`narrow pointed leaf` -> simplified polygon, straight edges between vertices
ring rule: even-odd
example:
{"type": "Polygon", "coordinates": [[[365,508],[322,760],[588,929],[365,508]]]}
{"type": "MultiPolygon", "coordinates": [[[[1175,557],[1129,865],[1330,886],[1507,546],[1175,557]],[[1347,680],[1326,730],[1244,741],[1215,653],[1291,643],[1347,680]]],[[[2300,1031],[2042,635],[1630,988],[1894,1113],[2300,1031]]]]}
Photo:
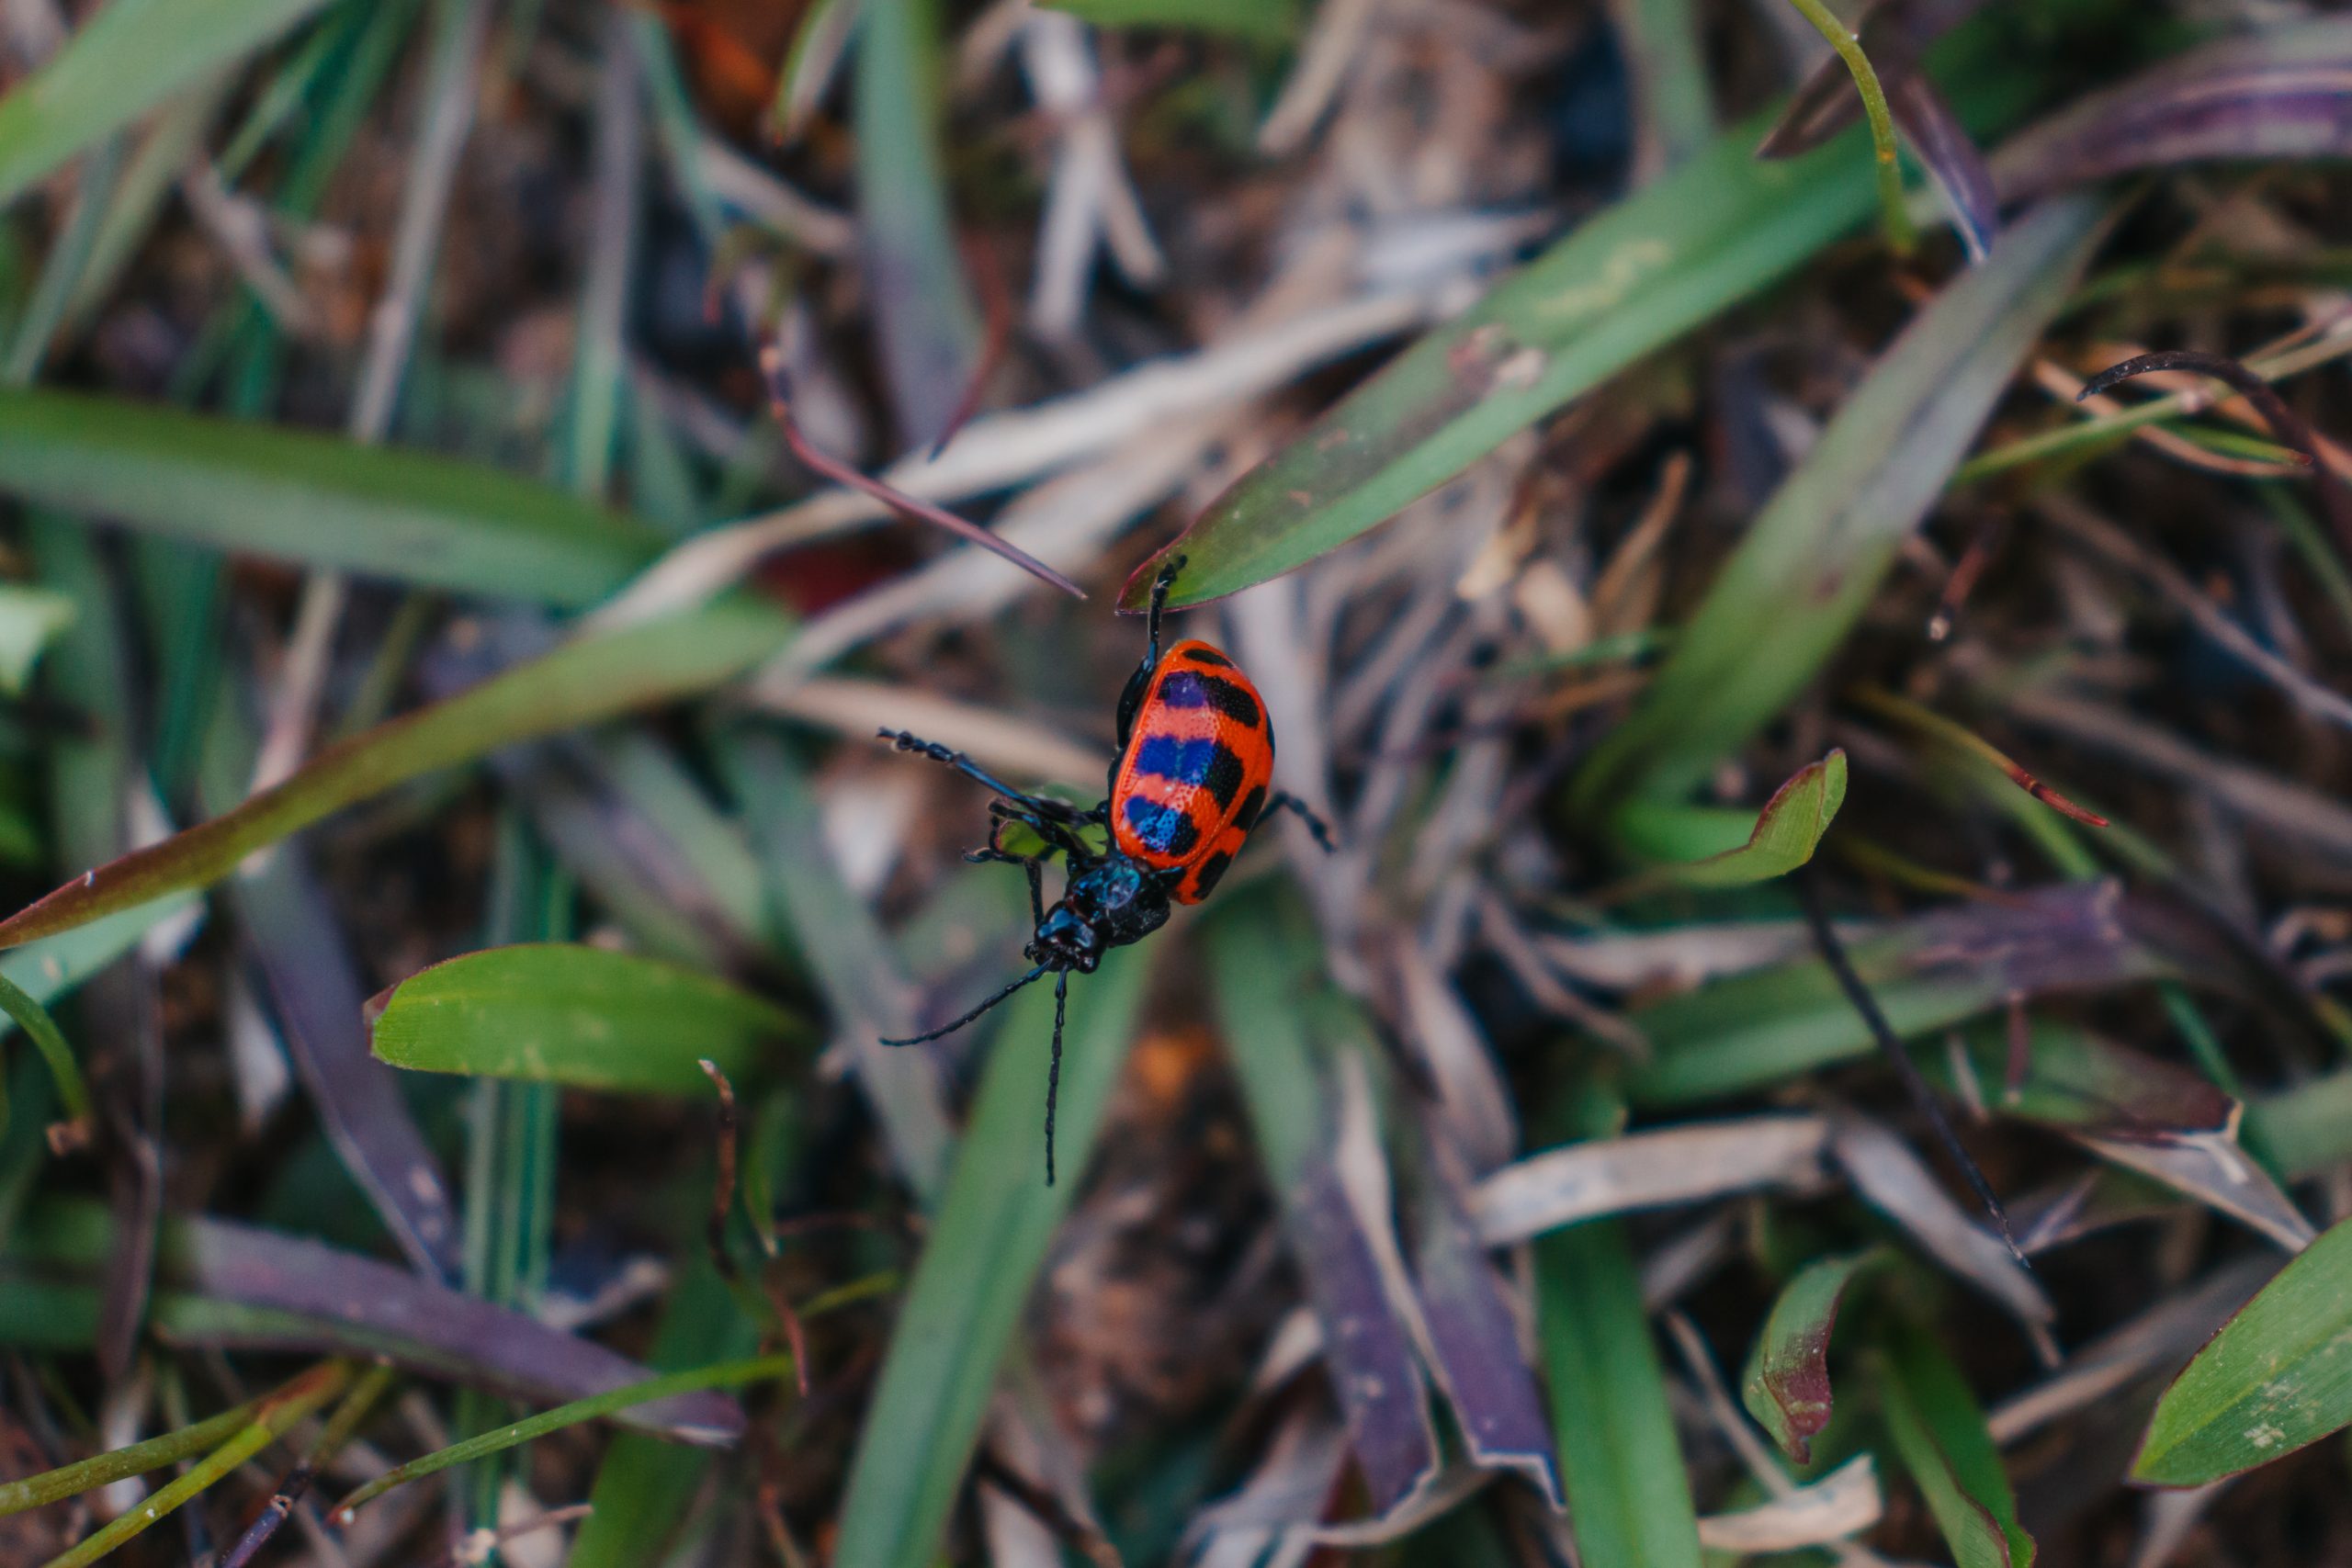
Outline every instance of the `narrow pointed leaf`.
{"type": "Polygon", "coordinates": [[[582,944],[503,945],[430,966],[368,1003],[372,1051],[379,1061],[411,1069],[548,1083],[614,1092],[707,1096],[710,1083],[697,1062],[707,1058],[737,1083],[774,1071],[779,1044],[805,1041],[808,1026],[792,1012],[727,982],[662,961],[582,944]]]}
{"type": "MultiPolygon", "coordinates": [[[[420,1373],[550,1404],[601,1393],[643,1381],[645,1369],[600,1346],[546,1326],[535,1319],[426,1280],[407,1269],[302,1237],[209,1217],[165,1217],[149,1322],[157,1337],[175,1344],[319,1351],[389,1360],[420,1373]]],[[[101,1206],[76,1199],[46,1201],[29,1214],[0,1264],[0,1342],[45,1348],[85,1348],[95,1329],[97,1288],[91,1281],[113,1248],[113,1225],[101,1206]]],[[[624,1419],[644,1429],[702,1444],[729,1442],[741,1428],[741,1413],[730,1399],[704,1393],[641,1407],[624,1419]]]]}
{"type": "Polygon", "coordinates": [[[84,874],[0,924],[0,946],[14,946],[183,889],[207,886],[230,872],[245,856],[345,807],[430,772],[473,761],[504,745],[679,699],[719,684],[781,647],[789,634],[789,623],[753,603],[729,600],[696,612],[572,641],[449,699],[385,723],[322,752],[289,778],[225,814],[84,874]]]}
{"type": "MultiPolygon", "coordinates": [[[[2006,903],[1963,907],[1917,917],[1852,948],[1850,957],[1894,1030],[1905,1036],[1920,1034],[2005,1006],[2012,998],[2098,990],[2172,973],[2171,962],[2139,941],[2131,929],[2131,906],[2111,885],[2085,884],[2034,892],[2006,903]]],[[[1627,1091],[1638,1104],[1678,1105],[1755,1089],[1830,1063],[1868,1055],[1876,1043],[1825,964],[1812,959],[1737,974],[1634,1010],[1627,1018],[1653,1045],[1653,1059],[1629,1075],[1627,1091]]]]}
{"type": "Polygon", "coordinates": [[[35,182],[181,89],[264,45],[323,6],[327,0],[111,0],[93,16],[42,70],[17,84],[0,101],[0,206],[12,201],[35,182]]]}
{"type": "Polygon", "coordinates": [[[2133,1482],[2162,1486],[2198,1486],[2262,1465],[2352,1425],[2352,1220],[2332,1226],[2290,1262],[2221,1329],[2164,1393],[2131,1471],[2133,1482]]]}
{"type": "Polygon", "coordinates": [[[2014,1495],[1982,1412],[1957,1367],[1938,1345],[1916,1330],[1898,1333],[1883,1362],[1883,1397],[1895,1449],[1923,1495],[1960,1568],[2031,1568],[2036,1544],[2018,1523],[2014,1495]]]}
{"type": "Polygon", "coordinates": [[[149,406],[125,400],[57,391],[0,389],[0,494],[212,547],[421,585],[568,607],[583,607],[617,590],[662,548],[663,537],[650,527],[557,489],[488,467],[310,433],[149,406]]]}
{"type": "Polygon", "coordinates": [[[2106,231],[2108,205],[2087,197],[2050,202],[2013,225],[1984,265],[1957,276],[1897,339],[1779,490],[1723,569],[1633,714],[1604,742],[1575,781],[1572,800],[1589,814],[1629,795],[1672,800],[1686,797],[1718,760],[1756,734],[1811,682],[1873,599],[1899,551],[1941,493],[1948,478],[2106,231]]]}
{"type": "Polygon", "coordinates": [[[2003,197],[2010,200],[2136,170],[2213,160],[2341,159],[2352,152],[2352,22],[2341,17],[2259,30],[2196,49],[2113,87],[2083,97],[2009,141],[1993,158],[1993,175],[2003,197]]]}
{"type": "Polygon", "coordinates": [[[1645,1314],[1632,1250],[1620,1221],[1597,1221],[1547,1235],[1534,1244],[1541,1347],[1550,1379],[1554,1416],[1576,1542],[1584,1568],[1698,1568],[1701,1558],[1693,1501],[1668,1399],[1665,1379],[1645,1314]]]}

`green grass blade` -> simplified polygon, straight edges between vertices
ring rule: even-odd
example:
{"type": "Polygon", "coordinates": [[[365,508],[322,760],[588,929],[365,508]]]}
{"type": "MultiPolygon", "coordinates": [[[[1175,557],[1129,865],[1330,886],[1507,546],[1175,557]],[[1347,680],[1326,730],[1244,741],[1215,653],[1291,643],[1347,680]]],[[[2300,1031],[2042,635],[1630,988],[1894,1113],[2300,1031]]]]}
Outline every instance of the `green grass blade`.
{"type": "Polygon", "coordinates": [[[1922,1493],[1961,1568],[2031,1568],[2036,1545],[2018,1523],[2014,1495],[1983,1415],[1959,1370],[1942,1348],[1921,1332],[1899,1331],[1883,1361],[1883,1393],[1888,1424],[1896,1450],[1922,1493]]]}
{"type": "Polygon", "coordinates": [[[1140,609],[1165,555],[1185,557],[1169,602],[1182,606],[1229,594],[1287,571],[1371,529],[1534,422],[1786,274],[1862,220],[1871,206],[1868,148],[1854,136],[1792,163],[1759,163],[1752,154],[1761,124],[1736,129],[1679,170],[1585,223],[1454,322],[1425,336],[1288,446],[1216,500],[1187,533],[1130,578],[1121,607],[1140,609]]]}
{"type": "Polygon", "coordinates": [[[350,1380],[353,1371],[348,1362],[330,1362],[312,1370],[263,1401],[248,1421],[193,1467],[70,1550],[51,1559],[43,1568],[82,1568],[108,1555],[126,1541],[222,1480],[299,1422],[335,1396],[350,1380]]]}
{"type": "Polygon", "coordinates": [[[1534,1242],[1541,1348],[1550,1382],[1555,1427],[1577,1551],[1586,1568],[1698,1568],[1701,1559],[1694,1507],[1631,1248],[1618,1222],[1600,1220],[1556,1232],[1534,1242]]]}
{"type": "Polygon", "coordinates": [[[631,1093],[705,1096],[709,1087],[696,1062],[707,1057],[739,1084],[771,1071],[773,1047],[779,1042],[805,1043],[809,1030],[797,1015],[725,981],[657,960],[586,945],[528,943],[484,950],[428,967],[370,1003],[373,1055],[400,1067],[631,1093]]]}
{"type": "Polygon", "coordinates": [[[91,871],[0,924],[0,947],[71,929],[174,892],[209,885],[230,872],[243,857],[343,807],[423,774],[477,759],[498,748],[695,694],[728,680],[779,649],[789,635],[789,623],[753,602],[736,600],[613,633],[579,638],[439,704],[392,720],[323,751],[288,779],[231,812],[91,871]]]}
{"type": "Polygon", "coordinates": [[[2108,202],[2083,197],[2052,201],[2015,223],[1982,265],[1959,276],[1900,337],[1773,497],[1681,632],[1638,708],[1608,738],[1576,780],[1571,799],[1588,815],[1629,794],[1675,800],[1689,794],[1721,757],[1750,739],[1805,686],[1854,625],[2045,324],[2061,306],[2107,228],[2108,202]]]}
{"type": "Polygon", "coordinates": [[[77,393],[0,390],[0,492],[217,547],[417,584],[568,607],[586,606],[616,590],[662,547],[658,531],[565,491],[490,468],[409,451],[365,447],[343,439],[77,393]]]}
{"type": "Polygon", "coordinates": [[[1269,5],[1254,0],[1044,0],[1049,8],[1062,11],[1101,28],[1169,28],[1280,44],[1295,38],[1300,27],[1299,6],[1283,0],[1269,5]]]}
{"type": "MultiPolygon", "coordinates": [[[[588,1500],[593,1510],[574,1539],[568,1568],[633,1568],[662,1562],[716,1455],[709,1450],[665,1442],[639,1433],[616,1435],[598,1469],[588,1500]]],[[[705,1257],[688,1263],[666,1310],[649,1361],[660,1372],[686,1371],[706,1356],[742,1357],[756,1348],[757,1325],[738,1309],[734,1296],[705,1257]]],[[[693,1235],[699,1240],[702,1215],[693,1217],[693,1235]]]]}
{"type": "Polygon", "coordinates": [[[148,1472],[212,1449],[249,1423],[268,1395],[263,1395],[180,1429],[0,1485],[0,1517],[12,1515],[148,1472]]]}
{"type": "Polygon", "coordinates": [[[793,1376],[795,1362],[790,1354],[780,1354],[727,1362],[654,1378],[566,1404],[445,1448],[393,1469],[349,1495],[333,1509],[334,1517],[346,1524],[356,1508],[396,1487],[451,1467],[485,1458],[562,1428],[674,1395],[793,1376]]]}
{"type": "Polygon", "coordinates": [[[1071,987],[1070,1032],[1059,1098],[1060,1183],[1044,1185],[1041,1120],[1054,1000],[1046,984],[1035,985],[1001,1010],[978,1099],[899,1317],[859,1439],[842,1511],[834,1568],[930,1568],[977,1441],[987,1404],[1054,1230],[1074,1196],[1091,1143],[1131,1041],[1148,965],[1138,953],[1121,953],[1071,987]]]}
{"type": "Polygon", "coordinates": [[[66,162],[184,88],[266,44],[322,6],[327,0],[110,0],[85,25],[44,68],[0,98],[0,204],[8,203],[66,162]]]}
{"type": "Polygon", "coordinates": [[[44,1061],[68,1120],[80,1122],[91,1114],[91,1100],[74,1055],[51,1016],[32,995],[0,973],[0,1009],[26,1032],[44,1061]]]}
{"type": "Polygon", "coordinates": [[[2167,1486],[2198,1486],[2253,1469],[2352,1425],[2352,1220],[2335,1224],[2291,1261],[2200,1350],[2161,1397],[2130,1475],[2138,1483],[2167,1486]]]}
{"type": "Polygon", "coordinates": [[[73,600],[64,594],[16,583],[0,584],[0,693],[13,697],[24,694],[38,658],[50,642],[73,623],[75,612],[73,600]]]}
{"type": "Polygon", "coordinates": [[[945,434],[979,356],[980,321],[956,251],[944,171],[938,0],[863,0],[854,45],[854,109],[861,239],[882,362],[902,442],[927,448],[945,434]]]}

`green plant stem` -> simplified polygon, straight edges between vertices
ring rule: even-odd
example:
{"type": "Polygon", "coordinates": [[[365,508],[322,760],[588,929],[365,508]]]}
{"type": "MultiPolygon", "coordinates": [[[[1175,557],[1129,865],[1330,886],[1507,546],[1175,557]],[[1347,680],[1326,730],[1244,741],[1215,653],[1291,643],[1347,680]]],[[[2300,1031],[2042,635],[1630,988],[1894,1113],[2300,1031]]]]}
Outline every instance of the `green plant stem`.
{"type": "Polygon", "coordinates": [[[21,1027],[41,1055],[56,1088],[59,1100],[68,1121],[78,1123],[86,1121],[93,1111],[89,1093],[72,1050],[53,1019],[38,999],[0,973],[0,1008],[21,1027]]]}
{"type": "Polygon", "coordinates": [[[1856,35],[1819,0],[1790,0],[1792,4],[1831,46],[1847,66],[1861,96],[1873,145],[1880,196],[1889,241],[1897,253],[1907,254],[1917,243],[1917,231],[1905,206],[1894,128],[1883,89],[1856,35]]]}
{"type": "Polygon", "coordinates": [[[331,1511],[336,1522],[347,1525],[356,1509],[393,1488],[456,1465],[484,1458],[560,1428],[673,1395],[793,1376],[796,1363],[788,1353],[721,1363],[649,1380],[578,1400],[486,1432],[401,1465],[353,1492],[331,1511]]]}
{"type": "Polygon", "coordinates": [[[353,1370],[349,1362],[333,1361],[316,1367],[257,1403],[249,1420],[196,1465],[130,1510],[45,1564],[43,1568],[81,1568],[97,1561],[230,1474],[298,1422],[335,1396],[351,1379],[353,1370]]]}

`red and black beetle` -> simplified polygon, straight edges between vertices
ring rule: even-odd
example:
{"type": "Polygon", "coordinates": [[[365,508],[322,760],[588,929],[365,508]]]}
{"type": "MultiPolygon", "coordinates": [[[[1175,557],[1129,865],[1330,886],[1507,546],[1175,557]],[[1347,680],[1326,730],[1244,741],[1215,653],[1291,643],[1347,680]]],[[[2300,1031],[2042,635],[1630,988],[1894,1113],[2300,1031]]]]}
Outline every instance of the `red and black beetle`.
{"type": "Polygon", "coordinates": [[[1271,723],[1257,688],[1227,657],[1205,642],[1187,639],[1160,655],[1159,629],[1170,582],[1183,560],[1169,560],[1155,583],[1149,609],[1148,650],[1119,700],[1109,797],[1091,809],[1013,790],[958,752],[899,730],[879,732],[898,748],[947,763],[996,793],[989,844],[966,859],[1019,864],[1027,875],[1035,930],[1024,951],[1035,967],[970,1010],[937,1030],[884,1045],[913,1045],[952,1033],[1049,972],[1056,976],[1056,1009],[1046,1116],[1047,1184],[1055,1182],[1054,1124],[1069,974],[1094,972],[1107,951],[1140,941],[1167,922],[1173,903],[1197,904],[1209,895],[1265,812],[1283,807],[1297,812],[1327,852],[1331,846],[1326,826],[1295,797],[1270,790],[1275,746],[1271,723]],[[1049,908],[1043,902],[1042,867],[1057,852],[1066,862],[1065,892],[1049,908]],[[1001,847],[1006,823],[1020,822],[1046,846],[1035,855],[1019,855],[1001,847]],[[1088,824],[1109,829],[1109,849],[1096,853],[1080,835],[1088,824]]]}

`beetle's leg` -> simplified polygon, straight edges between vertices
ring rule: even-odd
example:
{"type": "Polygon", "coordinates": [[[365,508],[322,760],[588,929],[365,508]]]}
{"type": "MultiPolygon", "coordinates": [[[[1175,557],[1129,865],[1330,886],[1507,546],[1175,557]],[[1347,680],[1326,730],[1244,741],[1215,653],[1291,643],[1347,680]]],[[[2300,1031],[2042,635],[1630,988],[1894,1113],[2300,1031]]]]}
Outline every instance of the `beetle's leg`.
{"type": "Polygon", "coordinates": [[[966,755],[939,743],[923,740],[908,732],[886,729],[877,730],[877,737],[890,740],[898,750],[915,752],[949,765],[1031,815],[1064,822],[1084,818],[1081,811],[1065,802],[1016,790],[977,765],[966,755]]]}
{"type": "Polygon", "coordinates": [[[1335,845],[1327,824],[1299,798],[1286,792],[1278,792],[1268,800],[1263,815],[1271,815],[1273,811],[1287,809],[1301,818],[1322,850],[1328,853],[1335,852],[1335,845]]]}
{"type": "Polygon", "coordinates": [[[1092,857],[1091,850],[1076,830],[1078,827],[1095,819],[1089,813],[1076,813],[1069,818],[1047,818],[1024,811],[1003,801],[990,803],[991,817],[996,825],[991,829],[990,848],[1000,852],[991,858],[1019,859],[1001,850],[1001,836],[1004,822],[1018,821],[1046,841],[1049,849],[1041,860],[1057,851],[1080,861],[1092,857]]]}

